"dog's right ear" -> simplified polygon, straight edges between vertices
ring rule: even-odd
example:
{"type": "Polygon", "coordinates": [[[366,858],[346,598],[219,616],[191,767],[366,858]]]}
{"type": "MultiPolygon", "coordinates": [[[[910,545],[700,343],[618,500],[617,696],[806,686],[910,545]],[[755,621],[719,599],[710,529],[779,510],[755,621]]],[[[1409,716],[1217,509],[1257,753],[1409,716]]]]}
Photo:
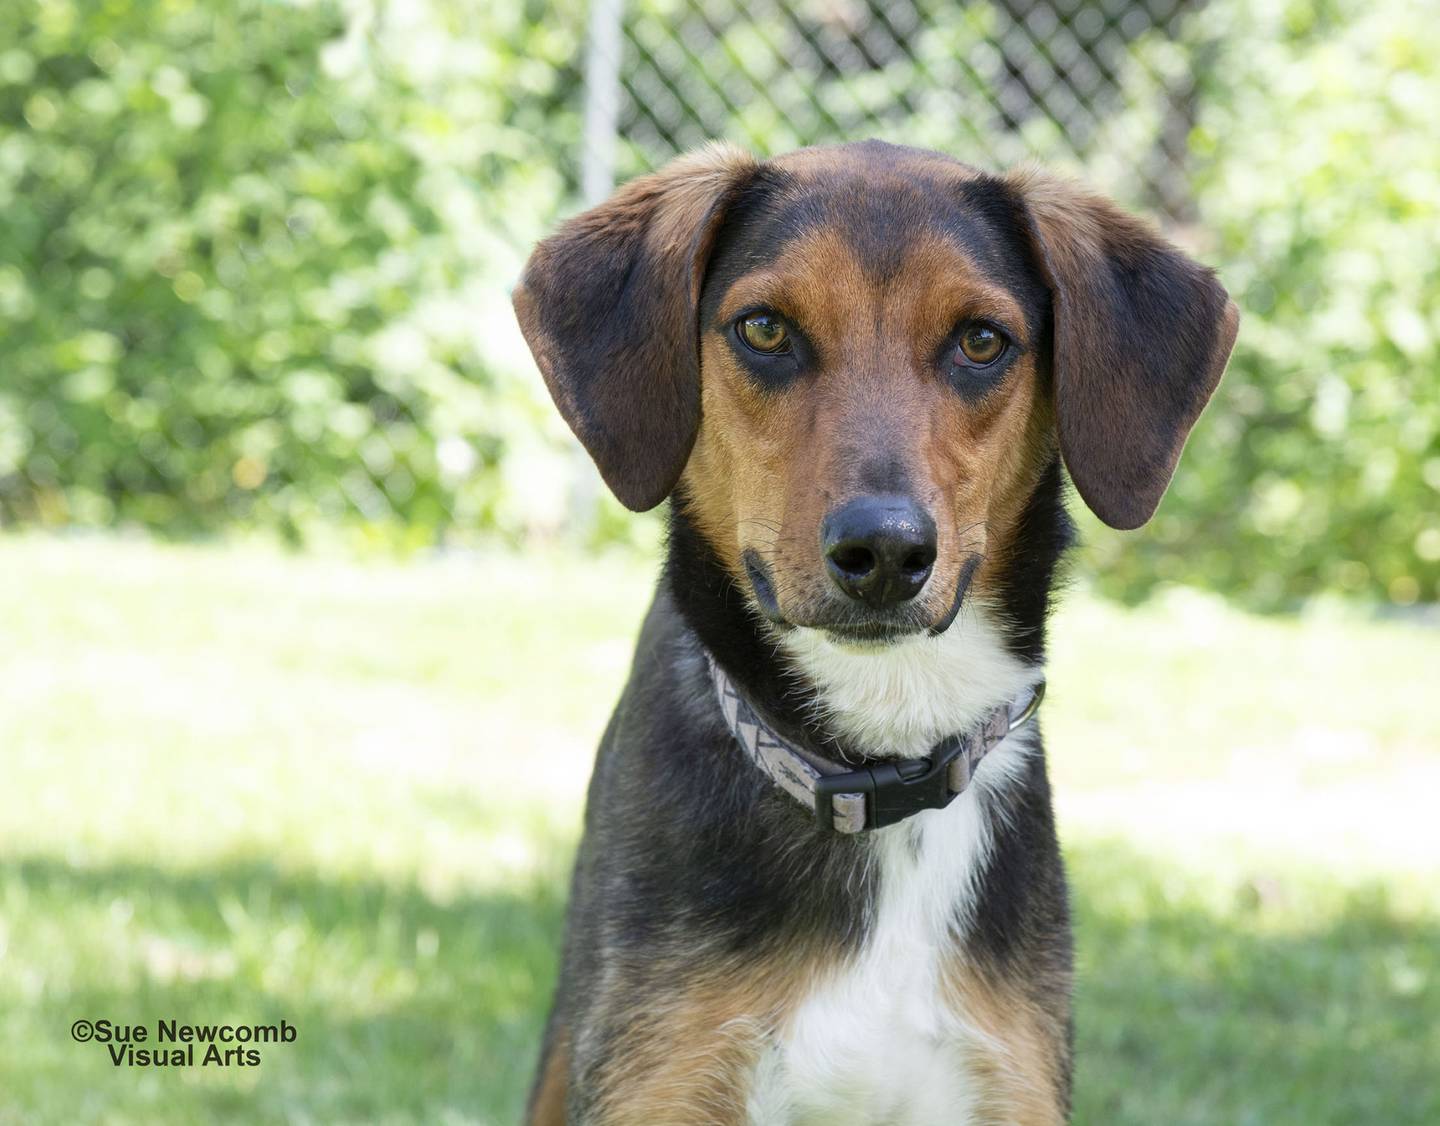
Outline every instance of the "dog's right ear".
{"type": "Polygon", "coordinates": [[[560,412],[593,459],[608,486],[625,506],[640,512],[661,503],[679,480],[693,445],[700,417],[698,301],[705,265],[728,202],[748,182],[758,163],[738,149],[716,144],[676,160],[659,171],[630,182],[606,202],[570,220],[534,250],[513,297],[520,326],[560,412]]]}

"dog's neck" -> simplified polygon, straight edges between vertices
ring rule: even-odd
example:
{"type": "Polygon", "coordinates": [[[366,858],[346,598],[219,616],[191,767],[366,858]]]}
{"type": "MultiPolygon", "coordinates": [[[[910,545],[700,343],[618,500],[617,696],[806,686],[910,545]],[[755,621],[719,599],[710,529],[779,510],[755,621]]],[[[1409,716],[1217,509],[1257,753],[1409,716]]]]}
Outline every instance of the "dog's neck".
{"type": "Polygon", "coordinates": [[[991,710],[1025,691],[1039,679],[1044,654],[1045,624],[1056,567],[1074,535],[1066,510],[1058,458],[1044,470],[1019,520],[1012,545],[984,597],[969,598],[955,622],[941,637],[919,637],[876,651],[837,645],[815,629],[776,627],[765,621],[686,511],[683,493],[671,502],[666,578],[672,598],[688,625],[755,707],[784,734],[836,760],[858,762],[874,757],[923,755],[939,740],[977,723],[991,710]]]}

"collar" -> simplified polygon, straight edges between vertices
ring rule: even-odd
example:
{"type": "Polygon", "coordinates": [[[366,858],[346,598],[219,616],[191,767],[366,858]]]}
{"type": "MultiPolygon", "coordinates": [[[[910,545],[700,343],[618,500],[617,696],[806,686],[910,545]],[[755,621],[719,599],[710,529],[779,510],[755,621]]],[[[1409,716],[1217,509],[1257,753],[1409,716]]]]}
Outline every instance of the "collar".
{"type": "Polygon", "coordinates": [[[1034,717],[1044,694],[1044,681],[994,710],[977,730],[946,737],[923,758],[878,762],[856,770],[822,757],[782,737],[763,720],[709,653],[705,654],[720,706],[730,731],[756,766],[784,791],[814,813],[819,828],[847,834],[893,825],[923,810],[944,808],[967,788],[982,759],[1010,733],[1034,717]]]}

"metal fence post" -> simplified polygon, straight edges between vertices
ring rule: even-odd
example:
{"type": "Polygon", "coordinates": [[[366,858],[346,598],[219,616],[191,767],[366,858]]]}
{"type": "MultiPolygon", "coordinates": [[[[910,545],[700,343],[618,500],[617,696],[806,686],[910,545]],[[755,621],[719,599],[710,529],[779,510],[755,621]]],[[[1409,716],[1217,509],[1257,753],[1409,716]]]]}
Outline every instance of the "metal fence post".
{"type": "Polygon", "coordinates": [[[583,202],[588,208],[602,202],[614,187],[614,154],[621,104],[620,68],[621,64],[624,0],[592,0],[589,13],[587,46],[584,70],[584,98],[581,167],[581,186],[583,202]]]}
{"type": "MultiPolygon", "coordinates": [[[[584,73],[584,94],[580,168],[582,204],[590,208],[604,201],[613,190],[615,173],[615,147],[621,107],[621,78],[624,0],[590,0],[584,73]]],[[[588,537],[594,528],[601,485],[598,471],[578,443],[574,444],[571,457],[570,507],[572,531],[581,538],[588,537]]]]}

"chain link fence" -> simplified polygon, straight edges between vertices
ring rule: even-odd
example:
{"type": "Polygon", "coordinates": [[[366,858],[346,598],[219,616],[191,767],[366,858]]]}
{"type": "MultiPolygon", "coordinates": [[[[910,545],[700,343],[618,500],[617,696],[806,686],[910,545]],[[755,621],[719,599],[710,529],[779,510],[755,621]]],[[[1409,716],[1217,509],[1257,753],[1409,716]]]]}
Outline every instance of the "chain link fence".
{"type": "Polygon", "coordinates": [[[1003,0],[960,4],[952,0],[594,0],[590,11],[584,175],[585,201],[594,202],[618,179],[649,169],[710,138],[726,137],[761,155],[819,143],[874,137],[940,149],[969,162],[998,169],[1035,156],[1079,170],[1164,220],[1185,221],[1191,211],[1185,188],[1188,133],[1193,119],[1194,74],[1178,52],[1166,51],[1195,0],[1003,0]]]}

